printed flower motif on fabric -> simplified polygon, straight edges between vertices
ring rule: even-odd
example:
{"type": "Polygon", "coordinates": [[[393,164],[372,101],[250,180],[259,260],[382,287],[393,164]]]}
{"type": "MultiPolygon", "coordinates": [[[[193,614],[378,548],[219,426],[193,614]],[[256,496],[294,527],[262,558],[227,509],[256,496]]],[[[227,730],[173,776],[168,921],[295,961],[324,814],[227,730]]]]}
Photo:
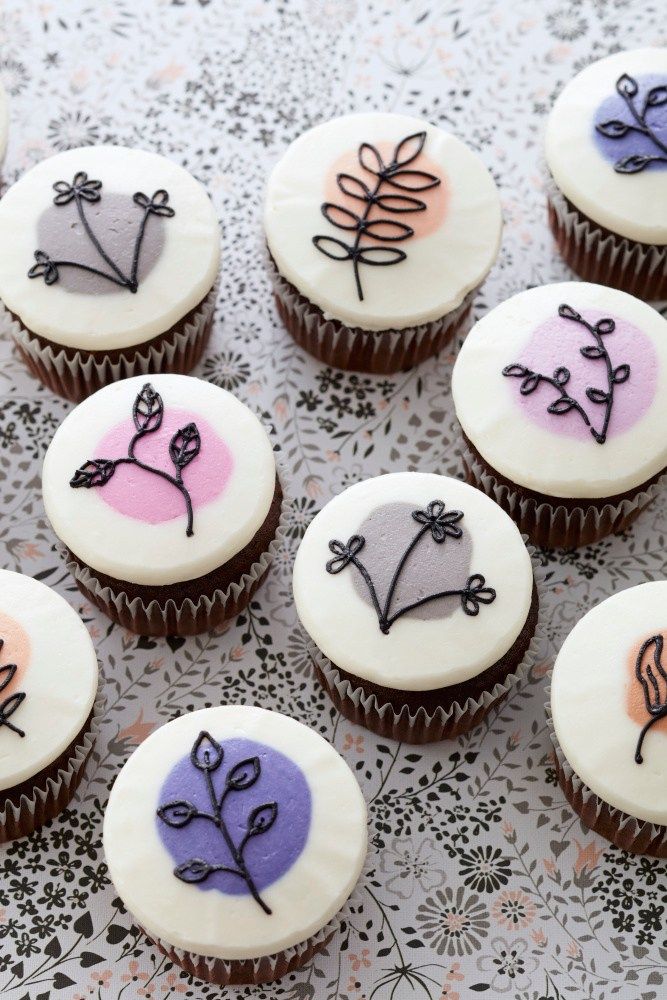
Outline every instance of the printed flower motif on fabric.
{"type": "Polygon", "coordinates": [[[363,535],[353,535],[346,544],[336,539],[329,541],[329,549],[335,556],[325,564],[327,572],[334,575],[341,572],[350,564],[354,566],[365,581],[377,616],[380,629],[384,634],[388,634],[393,624],[405,614],[425,604],[452,597],[459,597],[463,611],[471,617],[479,614],[480,604],[491,604],[496,599],[496,590],[486,586],[485,576],[478,574],[471,574],[462,588],[441,590],[411,602],[392,612],[391,605],[397,585],[408,560],[423,538],[430,534],[433,543],[441,545],[449,538],[460,539],[463,532],[458,523],[464,516],[464,512],[457,510],[446,511],[445,501],[436,499],[430,502],[425,509],[412,511],[412,517],[421,527],[399,559],[384,602],[381,606],[374,582],[359,556],[366,542],[363,535]]]}
{"type": "Polygon", "coordinates": [[[244,852],[249,840],[265,833],[273,826],[278,814],[278,804],[273,800],[254,807],[248,815],[244,832],[239,842],[235,842],[225,822],[224,809],[228,796],[251,788],[261,775],[260,757],[251,757],[237,763],[227,771],[222,790],[216,791],[213,776],[224,760],[224,749],[207,731],[201,731],[192,748],[190,758],[193,767],[203,774],[210,803],[211,812],[202,811],[189,800],[174,800],[160,806],[156,813],[164,823],[173,828],[181,829],[197,818],[209,821],[216,826],[231,857],[231,864],[222,864],[194,856],[174,868],[174,876],[188,884],[202,882],[215,872],[224,872],[238,877],[244,881],[256,902],[268,915],[272,912],[260,896],[244,858],[244,852]]]}
{"type": "Polygon", "coordinates": [[[97,458],[89,460],[77,469],[70,481],[71,488],[102,488],[111,478],[120,465],[134,465],[171,483],[183,496],[187,514],[186,536],[194,535],[192,499],[183,479],[184,469],[200,454],[201,438],[196,424],[192,422],[176,431],[169,444],[169,454],[175,469],[174,475],[144,463],[134,456],[136,445],[145,436],[158,430],[162,423],[164,408],[162,399],[150,383],[146,383],[135,399],[132,412],[136,432],[129,441],[127,457],[115,459],[97,458]]]}
{"type": "Polygon", "coordinates": [[[85,214],[85,203],[97,203],[101,198],[102,181],[89,179],[87,173],[80,171],[75,174],[71,184],[65,181],[58,181],[52,187],[57,193],[53,200],[55,206],[64,206],[74,201],[82,225],[91,243],[109,270],[105,271],[77,261],[53,258],[40,248],[34,252],[35,263],[28,272],[28,278],[43,277],[46,284],[50,285],[59,280],[59,268],[73,268],[91,273],[136,293],[139,287],[138,278],[139,261],[147,223],[151,215],[167,218],[173,217],[176,211],[168,205],[169,197],[167,190],[159,189],[150,197],[140,191],[133,194],[133,201],[142,212],[134,244],[130,273],[126,275],[105,250],[99,238],[93,230],[85,214]]]}
{"type": "Polygon", "coordinates": [[[573,412],[579,415],[598,444],[605,444],[613,407],[615,387],[628,381],[631,372],[629,363],[613,366],[603,338],[613,333],[616,325],[612,318],[603,318],[593,325],[587,321],[569,305],[561,304],[558,308],[558,315],[562,318],[581,325],[593,338],[595,343],[582,346],[579,351],[583,357],[592,361],[603,361],[605,365],[607,384],[605,389],[590,386],[586,388],[586,398],[597,406],[604,406],[604,415],[600,429],[595,428],[584,406],[567,392],[566,388],[571,376],[570,370],[564,366],[557,367],[551,376],[536,372],[522,364],[510,364],[503,369],[503,376],[521,378],[520,394],[524,396],[530,395],[542,384],[549,384],[560,394],[547,408],[547,412],[556,416],[560,416],[573,412]]]}
{"type": "Polygon", "coordinates": [[[426,203],[413,195],[439,186],[442,181],[436,176],[420,169],[405,169],[418,158],[426,142],[426,132],[422,131],[405,137],[396,145],[390,163],[385,163],[379,150],[371,144],[364,142],[358,148],[358,159],[361,167],[376,178],[372,188],[361,178],[345,172],[337,173],[336,181],[342,194],[362,203],[358,213],[334,202],[324,202],[320,209],[326,220],[337,228],[354,233],[354,242],[350,244],[339,238],[323,234],[314,236],[311,240],[317,249],[331,259],[343,262],[351,260],[359,301],[364,299],[359,265],[390,266],[402,262],[408,256],[404,250],[391,246],[373,246],[361,242],[365,238],[373,240],[380,244],[402,242],[415,234],[411,225],[388,216],[427,211],[426,203]],[[386,215],[370,218],[375,206],[386,215]]]}
{"type": "MultiPolygon", "coordinates": [[[[4,726],[20,737],[25,737],[25,732],[10,720],[27,696],[25,692],[14,692],[0,703],[0,729],[4,726]]],[[[6,690],[13,680],[18,668],[16,662],[0,666],[0,696],[6,690]]],[[[4,639],[0,638],[0,652],[4,645],[4,639]]]]}
{"type": "Polygon", "coordinates": [[[664,640],[662,635],[657,634],[647,639],[642,645],[637,656],[635,668],[635,676],[642,689],[645,705],[649,718],[641,730],[638,739],[635,752],[635,760],[637,764],[643,764],[642,748],[645,737],[649,730],[656,723],[667,716],[667,673],[662,663],[664,640]]]}
{"type": "MultiPolygon", "coordinates": [[[[643,98],[639,101],[639,86],[637,80],[627,74],[622,74],[616,82],[616,91],[623,100],[629,112],[629,120],[614,118],[595,124],[598,133],[608,139],[617,140],[624,139],[630,133],[641,134],[655,151],[650,153],[637,152],[623,156],[614,163],[614,169],[617,173],[634,174],[641,172],[653,164],[667,163],[667,144],[657,132],[654,109],[661,107],[663,116],[667,115],[667,83],[651,87],[643,98]]],[[[665,129],[663,120],[661,130],[665,129]]]]}

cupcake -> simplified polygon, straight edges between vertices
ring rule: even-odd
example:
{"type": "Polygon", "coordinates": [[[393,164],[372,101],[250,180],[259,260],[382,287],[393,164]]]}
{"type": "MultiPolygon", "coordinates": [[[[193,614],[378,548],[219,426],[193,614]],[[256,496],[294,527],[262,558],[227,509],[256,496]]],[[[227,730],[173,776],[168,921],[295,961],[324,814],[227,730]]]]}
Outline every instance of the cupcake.
{"type": "Polygon", "coordinates": [[[651,307],[625,293],[602,286],[576,282],[540,286],[514,296],[487,314],[471,331],[453,367],[452,390],[456,413],[463,432],[463,457],[468,480],[496,500],[536,544],[549,547],[572,547],[592,543],[611,533],[624,530],[657,493],[657,483],[667,464],[667,322],[651,307]]]}
{"type": "Polygon", "coordinates": [[[622,849],[667,858],[667,662],[665,612],[667,604],[667,581],[647,583],[616,593],[589,611],[574,627],[561,648],[554,666],[550,699],[550,719],[559,781],[571,806],[587,826],[622,849]]]}
{"type": "Polygon", "coordinates": [[[103,842],[110,876],[122,901],[156,946],[191,975],[218,984],[255,984],[274,980],[302,966],[332,938],[340,923],[339,914],[358,881],[367,850],[366,806],[355,777],[338,753],[316,732],[282,714],[253,707],[229,705],[191,712],[158,729],[139,746],[122,769],[112,789],[104,818],[103,842]]]}
{"type": "Polygon", "coordinates": [[[354,485],[330,501],[309,525],[296,556],[293,584],[296,610],[310,641],[310,653],[319,679],[342,714],[380,735],[421,744],[461,734],[477,724],[504,696],[533,657],[538,615],[538,596],[529,555],[515,524],[489,497],[458,480],[434,474],[406,472],[376,477],[354,485]]]}
{"type": "Polygon", "coordinates": [[[98,146],[70,150],[47,159],[26,173],[5,195],[0,204],[0,299],[4,305],[3,319],[30,371],[50,388],[76,402],[108,383],[138,374],[189,371],[200,357],[211,330],[220,252],[220,233],[213,206],[202,186],[183,168],[155,154],[115,146],[98,146]]]}
{"type": "Polygon", "coordinates": [[[343,116],[310,129],[290,146],[269,177],[265,206],[265,232],[274,275],[274,292],[280,316],[296,342],[324,363],[342,368],[379,373],[397,372],[437,353],[455,334],[467,329],[473,295],[497,258],[501,231],[500,198],[493,179],[477,155],[454,136],[420,120],[396,114],[374,113],[343,116]]]}
{"type": "Polygon", "coordinates": [[[3,569],[0,573],[0,843],[29,834],[62,811],[71,800],[82,778],[98,726],[98,712],[95,705],[98,682],[98,668],[94,648],[86,628],[68,603],[47,586],[26,576],[3,569]]]}
{"type": "Polygon", "coordinates": [[[564,88],[550,113],[546,131],[547,199],[550,226],[566,263],[585,280],[610,285],[646,299],[667,299],[667,47],[620,52],[589,65],[564,88]]]}
{"type": "Polygon", "coordinates": [[[155,375],[150,382],[141,376],[105,387],[80,404],[62,421],[46,453],[43,471],[43,499],[48,518],[66,550],[67,563],[84,595],[115,621],[133,631],[149,635],[192,634],[213,628],[243,610],[267,571],[275,547],[281,514],[282,493],[270,440],[256,416],[230,393],[202,380],[182,375],[155,375]]]}

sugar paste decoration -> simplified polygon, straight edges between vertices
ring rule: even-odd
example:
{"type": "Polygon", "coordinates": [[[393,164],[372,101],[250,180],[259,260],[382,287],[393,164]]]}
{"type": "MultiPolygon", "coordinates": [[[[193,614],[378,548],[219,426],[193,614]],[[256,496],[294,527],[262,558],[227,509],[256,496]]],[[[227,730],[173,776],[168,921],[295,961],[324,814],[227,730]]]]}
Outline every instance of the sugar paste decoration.
{"type": "Polygon", "coordinates": [[[414,229],[406,223],[389,217],[425,211],[427,207],[424,201],[415,197],[413,193],[429,190],[441,184],[439,177],[425,171],[406,168],[418,158],[426,142],[426,132],[422,131],[405,137],[396,145],[390,163],[385,163],[380,152],[374,145],[364,142],[358,148],[359,165],[375,178],[372,188],[361,178],[345,172],[338,173],[336,177],[337,185],[343,194],[362,203],[358,213],[334,202],[324,202],[321,206],[322,215],[334,227],[354,233],[354,242],[350,244],[339,238],[327,235],[316,235],[311,239],[317,249],[331,259],[338,261],[352,261],[357,292],[360,302],[364,299],[359,265],[388,266],[398,264],[407,258],[406,252],[398,247],[362,244],[362,239],[368,238],[380,244],[400,242],[414,235],[414,229]],[[371,219],[371,212],[377,206],[385,215],[371,219]]]}
{"type": "Polygon", "coordinates": [[[646,710],[649,716],[648,720],[642,728],[639,735],[635,752],[635,760],[637,764],[643,764],[642,748],[645,737],[652,726],[660,720],[667,717],[667,673],[662,663],[664,640],[662,635],[657,634],[647,639],[642,645],[637,656],[635,668],[635,675],[642,688],[646,710]]]}
{"type": "Polygon", "coordinates": [[[481,604],[490,604],[496,599],[496,590],[486,586],[485,577],[481,574],[471,574],[462,588],[444,590],[430,594],[393,611],[391,607],[394,594],[402,572],[408,560],[423,538],[429,534],[434,544],[441,545],[449,538],[459,539],[463,535],[458,523],[464,516],[464,511],[447,509],[444,501],[437,499],[429,502],[425,509],[419,509],[412,512],[412,518],[421,526],[399,559],[383,604],[381,604],[372,578],[358,555],[367,542],[363,535],[353,535],[346,544],[336,539],[329,541],[329,549],[335,556],[325,564],[327,572],[334,575],[340,573],[350,564],[360,573],[367,587],[377,616],[380,629],[383,634],[389,634],[392,625],[405,614],[427,603],[452,597],[459,597],[463,611],[470,616],[478,615],[481,604]]]}
{"type": "Polygon", "coordinates": [[[131,464],[160,477],[172,484],[183,496],[187,514],[186,536],[194,535],[192,499],[183,481],[183,471],[200,454],[201,438],[196,423],[192,422],[177,430],[172,437],[168,449],[175,471],[173,475],[163,470],[143,463],[134,454],[137,443],[147,434],[157,431],[161,425],[164,411],[163,399],[150,383],[146,383],[136,397],[133,405],[132,414],[136,432],[129,441],[127,456],[116,459],[96,458],[87,461],[77,469],[70,481],[71,488],[101,488],[108,482],[120,465],[131,464]]]}
{"type": "MultiPolygon", "coordinates": [[[[655,109],[667,107],[667,83],[652,86],[640,100],[639,94],[640,88],[637,80],[628,74],[622,74],[616,81],[615,89],[627,107],[628,117],[624,120],[613,118],[597,123],[595,127],[598,133],[608,139],[615,140],[622,140],[632,133],[640,135],[644,138],[643,147],[647,145],[652,152],[643,152],[637,151],[623,156],[614,162],[614,170],[621,174],[636,174],[654,165],[667,163],[667,144],[660,136],[656,127],[658,123],[664,131],[664,117],[662,123],[655,122],[655,109]]],[[[661,113],[666,116],[666,110],[661,113]]]]}
{"type": "MultiPolygon", "coordinates": [[[[26,697],[26,692],[14,692],[0,703],[0,729],[4,726],[20,737],[25,737],[25,732],[9,720],[20,706],[26,697]]],[[[10,663],[0,667],[0,696],[10,685],[18,669],[17,664],[10,663]]],[[[0,638],[0,652],[4,645],[4,639],[0,638]]]]}
{"type": "Polygon", "coordinates": [[[209,821],[217,828],[231,858],[231,863],[220,863],[197,857],[193,857],[176,866],[172,874],[185,883],[200,883],[216,872],[223,872],[242,879],[256,902],[268,916],[273,912],[260,896],[244,858],[245,847],[251,839],[266,833],[274,824],[278,815],[278,803],[272,800],[256,806],[249,812],[241,839],[236,843],[225,821],[225,803],[230,795],[239,794],[251,788],[261,776],[261,765],[259,757],[255,756],[239,761],[227,771],[222,789],[216,791],[213,777],[224,761],[224,748],[207,732],[201,730],[192,748],[190,758],[192,765],[203,775],[210,804],[210,812],[201,810],[190,800],[172,800],[158,807],[157,816],[171,828],[182,829],[197,818],[209,821]]]}
{"type": "Polygon", "coordinates": [[[125,274],[104,248],[100,240],[93,230],[85,214],[85,204],[99,202],[101,198],[102,181],[89,178],[86,172],[80,171],[75,174],[71,184],[62,180],[55,183],[52,188],[57,192],[53,200],[55,206],[64,206],[74,201],[82,225],[91,243],[109,270],[102,270],[77,261],[53,258],[41,249],[35,250],[34,257],[36,262],[28,271],[28,278],[42,277],[47,285],[52,285],[59,280],[59,268],[73,268],[91,273],[136,293],[139,287],[138,276],[140,254],[148,220],[152,215],[169,219],[175,215],[175,211],[169,204],[169,193],[163,189],[158,190],[150,197],[142,192],[135,192],[132,199],[141,211],[129,274],[125,274]]]}
{"type": "Polygon", "coordinates": [[[588,413],[578,400],[569,395],[566,388],[571,376],[570,370],[564,366],[557,367],[551,377],[534,371],[524,365],[516,363],[506,366],[503,370],[503,376],[521,378],[520,393],[524,396],[531,395],[542,383],[551,385],[560,394],[547,408],[547,412],[556,416],[561,416],[571,412],[577,413],[588,427],[592,436],[599,445],[605,443],[612,413],[615,387],[628,381],[631,373],[630,364],[613,365],[603,339],[615,331],[615,321],[610,318],[602,318],[593,325],[567,304],[561,304],[558,308],[558,315],[562,318],[578,324],[594,338],[594,344],[586,344],[580,348],[581,356],[592,361],[603,361],[605,365],[607,385],[605,389],[590,386],[586,388],[586,398],[596,406],[604,406],[604,414],[600,430],[594,427],[588,413]]]}

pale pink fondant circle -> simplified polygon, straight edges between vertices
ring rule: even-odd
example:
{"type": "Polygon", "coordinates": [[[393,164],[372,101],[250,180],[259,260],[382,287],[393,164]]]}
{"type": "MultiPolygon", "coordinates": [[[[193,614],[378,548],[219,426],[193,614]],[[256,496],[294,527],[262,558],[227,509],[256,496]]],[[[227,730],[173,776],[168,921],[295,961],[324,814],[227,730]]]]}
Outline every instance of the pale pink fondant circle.
{"type": "MultiPolygon", "coordinates": [[[[604,406],[590,402],[585,395],[589,386],[607,390],[606,364],[601,360],[588,360],[581,355],[580,347],[595,344],[594,338],[579,324],[556,315],[536,328],[524,350],[513,361],[551,378],[556,368],[563,366],[569,369],[571,376],[565,388],[567,393],[583,405],[596,428],[600,429],[604,416],[604,406]]],[[[627,363],[631,368],[629,380],[616,386],[607,438],[626,432],[648,411],[654,398],[656,388],[658,359],[651,340],[641,329],[613,314],[578,309],[576,304],[571,304],[592,326],[601,319],[609,317],[615,321],[615,330],[602,338],[614,368],[627,363]]],[[[576,412],[559,415],[549,413],[547,408],[558,396],[558,390],[546,383],[541,383],[535,391],[525,397],[519,393],[521,378],[506,377],[517,404],[532,421],[550,432],[582,440],[593,440],[590,430],[576,412]]]]}
{"type": "MultiPolygon", "coordinates": [[[[147,464],[173,475],[175,470],[169,455],[169,443],[175,433],[189,423],[196,422],[201,438],[201,453],[183,470],[183,482],[190,494],[194,511],[219,497],[229,481],[233,470],[233,457],[228,447],[211,426],[199,414],[173,407],[165,410],[160,428],[140,439],[135,448],[135,457],[147,464]]],[[[186,510],[183,497],[177,488],[162,478],[130,464],[119,465],[110,480],[97,490],[99,496],[110,506],[123,515],[156,525],[177,518],[183,518],[185,531],[186,510]]],[[[128,445],[136,430],[131,418],[118,424],[105,434],[98,445],[96,458],[113,459],[127,456],[128,445]]]]}

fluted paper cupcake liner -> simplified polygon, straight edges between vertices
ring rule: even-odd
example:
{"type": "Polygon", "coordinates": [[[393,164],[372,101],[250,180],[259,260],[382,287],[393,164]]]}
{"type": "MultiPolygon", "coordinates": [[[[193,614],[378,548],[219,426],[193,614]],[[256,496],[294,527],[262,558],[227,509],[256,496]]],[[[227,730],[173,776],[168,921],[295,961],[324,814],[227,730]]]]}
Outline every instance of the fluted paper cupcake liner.
{"type": "Polygon", "coordinates": [[[257,985],[274,981],[302,967],[327,945],[348,918],[352,909],[360,904],[363,880],[363,876],[341,910],[320,930],[304,941],[271,955],[253,959],[231,960],[205,956],[178,948],[144,928],[144,932],[165,955],[191,975],[208,982],[222,986],[231,985],[257,985]]]}
{"type": "Polygon", "coordinates": [[[217,281],[182,330],[179,323],[154,345],[148,343],[130,347],[113,362],[108,356],[96,357],[91,353],[79,350],[71,357],[55,344],[43,344],[2,306],[0,315],[0,331],[11,336],[15,342],[20,355],[33,375],[54,392],[74,402],[80,402],[105,385],[130,377],[158,373],[186,374],[199,361],[210,335],[218,288],[217,281]]]}
{"type": "Polygon", "coordinates": [[[246,607],[268,571],[274,555],[286,537],[291,498],[285,491],[285,477],[281,462],[277,462],[279,480],[283,491],[280,515],[275,535],[264,552],[237,581],[233,581],[227,588],[217,590],[211,595],[203,595],[196,603],[187,598],[180,603],[170,599],[162,603],[155,599],[147,603],[139,597],[130,598],[126,592],[103,585],[90,567],[79,564],[65,549],[64,554],[66,564],[84,595],[111,619],[130,631],[144,635],[192,635],[211,630],[237,615],[246,607]]]}
{"type": "Polygon", "coordinates": [[[18,837],[26,836],[60,813],[69,804],[82,780],[87,762],[99,733],[105,700],[102,691],[98,688],[88,728],[82,734],[71,754],[54,775],[47,777],[42,784],[35,784],[29,793],[23,793],[17,803],[8,800],[0,810],[0,844],[18,837]]]}
{"type": "Polygon", "coordinates": [[[633,853],[644,854],[667,859],[667,827],[639,819],[604,801],[585,784],[568,762],[556,735],[552,718],[549,686],[547,690],[546,712],[547,726],[552,744],[559,783],[571,807],[580,817],[586,826],[620,848],[633,853]]]}
{"type": "Polygon", "coordinates": [[[285,326],[299,346],[324,363],[341,369],[367,372],[374,374],[390,374],[405,370],[436,354],[460,333],[466,333],[471,325],[471,307],[474,291],[467,294],[458,307],[441,318],[426,324],[396,330],[372,331],[347,327],[341,322],[325,319],[322,313],[279,274],[274,264],[269,261],[278,312],[285,326]]]}
{"type": "Polygon", "coordinates": [[[521,494],[519,486],[515,490],[495,477],[470,450],[464,442],[462,457],[467,481],[493,499],[515,522],[534,544],[549,548],[573,548],[594,543],[609,535],[624,531],[667,485],[667,470],[655,481],[637,490],[634,494],[615,503],[607,502],[597,507],[582,500],[582,507],[567,507],[558,503],[557,497],[551,502],[544,502],[521,494]]]}
{"type": "Polygon", "coordinates": [[[537,662],[545,639],[546,609],[542,593],[545,581],[545,570],[539,563],[532,547],[528,546],[533,564],[534,577],[539,599],[538,615],[535,630],[521,662],[503,679],[477,696],[470,696],[462,703],[454,701],[447,709],[440,706],[430,713],[423,706],[412,712],[406,704],[399,711],[391,703],[381,701],[375,693],[366,694],[361,685],[357,686],[334,665],[304,631],[308,653],[314,665],[318,677],[336,706],[345,717],[381,736],[415,744],[423,744],[457,737],[475,727],[493,707],[504,699],[515,685],[522,681],[537,662]]]}
{"type": "Polygon", "coordinates": [[[632,241],[604,230],[569,204],[549,173],[545,169],[545,186],[550,227],[563,257],[568,265],[585,280],[618,288],[643,299],[653,300],[667,297],[667,246],[652,246],[632,241]]]}

